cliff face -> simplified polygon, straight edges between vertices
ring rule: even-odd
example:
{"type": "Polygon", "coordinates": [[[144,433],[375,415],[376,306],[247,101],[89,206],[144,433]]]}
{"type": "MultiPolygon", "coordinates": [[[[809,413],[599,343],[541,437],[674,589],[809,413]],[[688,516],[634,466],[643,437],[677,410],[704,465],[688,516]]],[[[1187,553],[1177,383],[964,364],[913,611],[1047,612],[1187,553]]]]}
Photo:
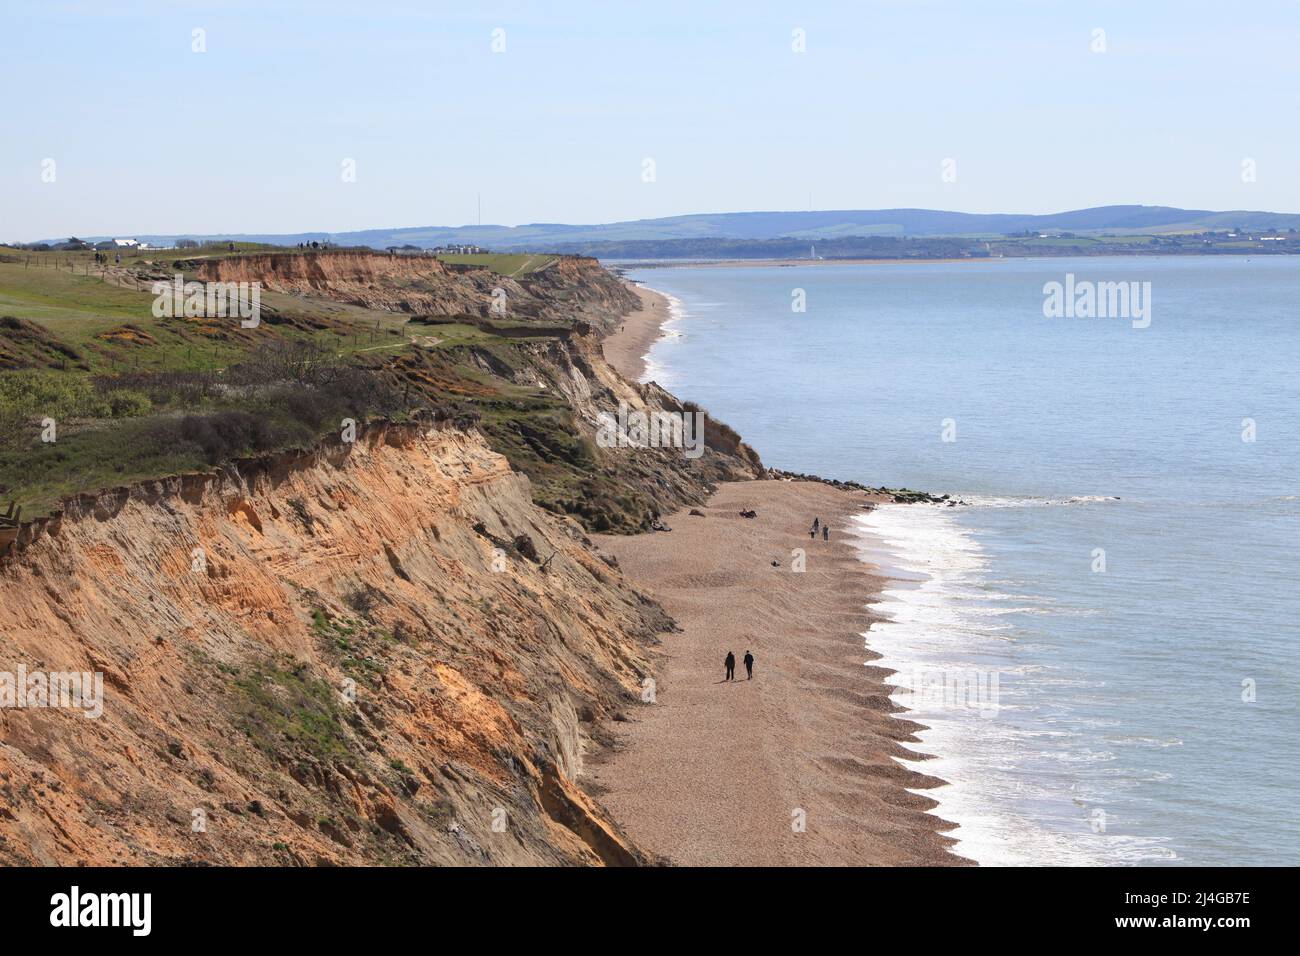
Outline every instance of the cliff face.
{"type": "Polygon", "coordinates": [[[678,414],[697,410],[655,385],[627,382],[604,359],[599,334],[583,322],[561,332],[534,333],[502,342],[402,351],[384,365],[403,391],[427,394],[481,416],[477,424],[492,446],[533,480],[534,500],[550,511],[577,516],[589,530],[628,532],[650,530],[654,516],[702,502],[720,481],[756,478],[765,473],[757,455],[730,428],[706,415],[703,419],[706,451],[696,456],[679,447],[611,447],[601,440],[601,424],[623,413],[653,415],[662,412],[678,414]]]}
{"type": "Polygon", "coordinates": [[[354,444],[230,465],[211,475],[174,478],[69,501],[61,517],[33,528],[0,565],[0,670],[99,671],[104,674],[103,714],[95,720],[69,708],[0,709],[0,863],[144,864],[197,860],[225,864],[412,863],[634,863],[643,859],[583,788],[583,754],[621,709],[637,705],[647,646],[668,622],[591,548],[577,523],[533,506],[527,481],[474,435],[420,426],[374,426],[354,444]]]}
{"type": "MultiPolygon", "coordinates": [[[[330,441],[309,452],[287,452],[67,499],[54,516],[0,529],[0,698],[6,674],[102,673],[103,714],[92,719],[73,707],[0,707],[0,863],[437,864],[632,864],[646,860],[584,788],[584,755],[608,739],[610,723],[639,703],[647,650],[672,623],[599,554],[582,529],[644,530],[654,517],[703,500],[717,481],[762,475],[758,458],[727,426],[705,419],[706,453],[695,459],[678,447],[606,447],[597,438],[602,414],[694,410],[656,386],[626,382],[603,359],[599,338],[636,299],[595,261],[563,257],[518,280],[434,260],[361,253],[242,256],[189,262],[186,272],[214,281],[261,281],[267,289],[308,296],[294,334],[347,335],[311,312],[322,297],[416,315],[489,316],[493,288],[506,289],[510,312],[459,341],[436,344],[438,322],[416,322],[408,344],[363,352],[356,366],[451,426],[374,424],[349,445],[330,441]]],[[[248,335],[276,337],[279,324],[270,321],[248,335]]]]}
{"type": "Polygon", "coordinates": [[[604,329],[620,315],[635,307],[636,299],[628,289],[594,259],[562,256],[536,272],[514,278],[500,275],[484,267],[448,265],[431,256],[404,256],[365,252],[339,251],[307,254],[266,254],[199,260],[189,263],[196,278],[206,281],[260,281],[269,291],[306,295],[317,295],[371,308],[423,315],[465,315],[489,317],[497,288],[505,292],[506,318],[571,322],[583,320],[604,329]]]}
{"type": "MultiPolygon", "coordinates": [[[[586,472],[591,480],[599,479],[617,490],[619,496],[636,496],[650,512],[665,514],[705,500],[719,481],[755,479],[765,474],[758,456],[733,430],[705,415],[703,419],[706,451],[697,458],[688,457],[679,447],[611,448],[592,443],[592,461],[586,472]]],[[[616,417],[621,409],[651,415],[661,411],[681,414],[698,410],[697,406],[683,402],[655,384],[631,383],[619,376],[604,359],[597,334],[591,333],[562,340],[538,341],[520,346],[515,351],[526,360],[525,371],[512,374],[518,380],[533,375],[572,415],[577,431],[584,436],[597,437],[602,417],[616,417]]],[[[519,468],[521,455],[511,457],[519,468]]]]}

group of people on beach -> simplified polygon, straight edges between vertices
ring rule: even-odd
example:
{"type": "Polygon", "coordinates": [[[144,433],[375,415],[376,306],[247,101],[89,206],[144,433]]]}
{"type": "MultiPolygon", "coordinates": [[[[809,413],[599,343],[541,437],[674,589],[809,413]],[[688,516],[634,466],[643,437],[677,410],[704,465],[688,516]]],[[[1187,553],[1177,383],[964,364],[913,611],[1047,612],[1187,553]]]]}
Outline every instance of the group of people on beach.
{"type": "Polygon", "coordinates": [[[820,527],[822,535],[824,541],[829,541],[829,525],[821,523],[819,518],[815,517],[810,532],[810,538],[815,540],[820,527]]]}
{"type": "MultiPolygon", "coordinates": [[[[736,659],[733,652],[728,651],[724,661],[726,672],[725,681],[731,681],[735,680],[735,673],[736,659]]],[[[747,679],[752,680],[753,674],[753,666],[755,659],[751,652],[747,648],[743,660],[747,673],[747,679]]]]}

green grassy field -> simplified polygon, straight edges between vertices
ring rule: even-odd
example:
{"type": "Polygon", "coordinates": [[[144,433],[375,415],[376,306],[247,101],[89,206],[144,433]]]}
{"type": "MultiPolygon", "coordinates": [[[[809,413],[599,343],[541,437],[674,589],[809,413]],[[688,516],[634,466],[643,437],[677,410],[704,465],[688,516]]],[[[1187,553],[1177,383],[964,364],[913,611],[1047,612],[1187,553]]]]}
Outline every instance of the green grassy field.
{"type": "Polygon", "coordinates": [[[153,297],[145,291],[119,287],[105,282],[89,258],[66,258],[67,265],[51,256],[32,257],[32,264],[0,260],[0,313],[42,321],[69,319],[80,321],[97,318],[132,320],[148,318],[153,297]]]}
{"type": "MultiPolygon", "coordinates": [[[[80,355],[90,373],[111,373],[125,370],[216,369],[246,352],[255,336],[240,334],[237,320],[193,320],[154,317],[152,309],[155,297],[148,282],[119,284],[98,270],[86,254],[46,254],[30,263],[0,260],[0,314],[36,323],[80,355]]],[[[316,340],[344,356],[378,347],[395,347],[411,342],[403,330],[409,320],[405,315],[347,304],[328,299],[285,295],[263,290],[260,295],[266,323],[281,337],[316,340]],[[310,331],[310,326],[328,324],[329,330],[310,331]]],[[[0,368],[4,367],[5,332],[0,329],[0,368]]],[[[474,329],[457,329],[460,341],[473,336],[474,329]]]]}
{"type": "Polygon", "coordinates": [[[489,254],[474,255],[438,255],[438,259],[449,264],[483,266],[498,274],[509,277],[514,277],[531,274],[540,270],[556,260],[558,256],[549,255],[509,254],[489,254]]]}
{"type": "Polygon", "coordinates": [[[1074,237],[1037,237],[1013,240],[1018,243],[1030,247],[1077,248],[1082,251],[1099,246],[1133,246],[1150,245],[1152,236],[1127,236],[1098,238],[1073,236],[1074,237]]]}

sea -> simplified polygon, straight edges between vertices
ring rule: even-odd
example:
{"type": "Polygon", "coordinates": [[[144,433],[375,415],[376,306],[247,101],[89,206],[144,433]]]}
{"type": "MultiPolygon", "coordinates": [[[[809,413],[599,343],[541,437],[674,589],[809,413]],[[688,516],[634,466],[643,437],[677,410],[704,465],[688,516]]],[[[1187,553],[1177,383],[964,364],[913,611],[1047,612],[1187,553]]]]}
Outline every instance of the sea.
{"type": "Polygon", "coordinates": [[[885,505],[858,516],[849,530],[863,557],[890,578],[863,642],[895,671],[893,697],[921,724],[915,767],[947,782],[927,792],[958,842],[953,851],[987,865],[1263,865],[1300,863],[1300,256],[1016,258],[904,263],[627,267],[627,276],[669,296],[673,316],[649,354],[646,375],[737,429],[771,467],[948,496],[956,505],[885,505]]]}

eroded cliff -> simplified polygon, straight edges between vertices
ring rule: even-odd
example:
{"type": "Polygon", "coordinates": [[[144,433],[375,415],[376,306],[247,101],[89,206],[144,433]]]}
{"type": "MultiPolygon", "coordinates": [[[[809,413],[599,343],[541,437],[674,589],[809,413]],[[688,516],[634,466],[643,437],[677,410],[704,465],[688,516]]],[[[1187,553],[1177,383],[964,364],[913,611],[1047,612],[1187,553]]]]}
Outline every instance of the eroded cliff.
{"type": "MultiPolygon", "coordinates": [[[[679,446],[629,447],[599,440],[602,417],[698,411],[655,386],[626,382],[604,360],[599,341],[636,298],[594,260],[553,256],[518,279],[484,267],[365,252],[304,252],[147,263],[129,277],[136,288],[180,265],[188,278],[258,283],[281,296],[258,327],[179,317],[153,320],[145,357],[162,367],[122,373],[119,339],[112,339],[109,368],[82,390],[133,388],[145,399],[141,418],[68,418],[55,445],[41,443],[28,410],[11,460],[42,463],[66,484],[89,491],[0,526],[0,698],[5,674],[102,673],[102,714],[88,718],[78,707],[0,705],[0,863],[117,864],[626,864],[646,861],[584,787],[584,757],[640,697],[649,649],[673,623],[598,553],[586,530],[646,531],[665,513],[705,500],[718,481],[761,476],[760,460],[729,428],[706,417],[698,457],[679,446]],[[187,441],[219,465],[203,473],[157,470],[187,441]],[[224,348],[224,367],[192,367],[193,338],[214,357],[224,348]],[[492,310],[497,288],[507,295],[507,315],[492,310]],[[119,473],[122,486],[89,492],[119,473]]],[[[11,484],[29,502],[34,494],[16,465],[11,484]]],[[[81,372],[50,366],[51,387],[81,372]]]]}
{"type": "Polygon", "coordinates": [[[335,251],[309,254],[259,254],[181,262],[199,281],[260,282],[272,292],[319,296],[366,307],[404,313],[434,315],[467,315],[485,317],[492,315],[495,302],[503,318],[550,321],[567,324],[583,320],[603,329],[636,305],[636,297],[595,259],[568,256],[555,259],[536,271],[514,276],[499,274],[485,267],[447,264],[432,256],[409,256],[360,251],[335,251]]]}
{"type": "Polygon", "coordinates": [[[0,861],[11,863],[159,864],[193,861],[227,864],[415,863],[634,863],[644,859],[582,788],[583,754],[637,697],[647,667],[644,650],[669,622],[591,547],[577,523],[534,506],[526,479],[474,434],[424,425],[376,425],[351,444],[231,464],[214,473],[173,478],[70,500],[56,519],[33,526],[0,566],[0,624],[6,659],[43,671],[96,671],[104,674],[103,714],[95,719],[69,708],[0,709],[0,861]]]}

